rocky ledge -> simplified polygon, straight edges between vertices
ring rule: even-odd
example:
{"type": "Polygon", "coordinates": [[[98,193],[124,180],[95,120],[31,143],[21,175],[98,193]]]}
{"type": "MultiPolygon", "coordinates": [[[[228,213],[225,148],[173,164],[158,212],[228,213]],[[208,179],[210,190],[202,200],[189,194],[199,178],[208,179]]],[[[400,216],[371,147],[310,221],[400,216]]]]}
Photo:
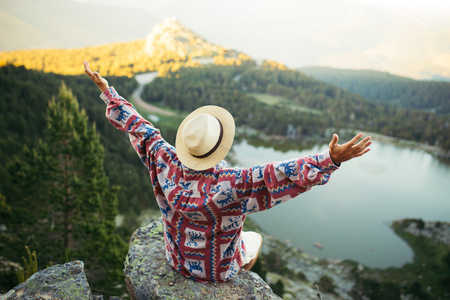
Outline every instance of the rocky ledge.
{"type": "MultiPolygon", "coordinates": [[[[241,270],[233,281],[218,284],[208,283],[200,283],[182,276],[170,266],[166,259],[165,252],[162,219],[156,219],[144,226],[137,229],[132,236],[129,249],[124,266],[125,279],[130,298],[134,300],[165,299],[281,299],[273,293],[268,284],[255,273],[249,271],[241,270]]],[[[93,295],[84,272],[84,265],[82,261],[74,261],[69,263],[54,266],[36,273],[4,295],[0,295],[0,300],[37,299],[69,299],[84,300],[103,299],[102,295],[93,295]]],[[[110,296],[110,300],[119,298],[110,296]]]]}
{"type": "Polygon", "coordinates": [[[404,227],[404,231],[411,234],[415,236],[422,236],[439,242],[445,244],[450,245],[450,223],[442,222],[432,222],[434,221],[425,222],[420,219],[411,220],[405,219],[407,220],[401,220],[397,222],[404,227]]]}
{"type": "Polygon", "coordinates": [[[207,283],[200,283],[183,276],[173,269],[166,260],[164,242],[163,225],[161,219],[157,219],[144,226],[137,229],[134,233],[130,241],[129,250],[124,266],[124,271],[125,279],[130,297],[137,300],[150,299],[281,299],[273,293],[268,284],[264,281],[255,273],[248,271],[242,269],[234,279],[228,282],[219,284],[207,283]]]}
{"type": "Polygon", "coordinates": [[[38,299],[74,299],[81,300],[94,299],[84,272],[84,265],[82,261],[74,261],[69,263],[54,266],[43,270],[34,274],[24,282],[18,285],[7,293],[3,295],[0,295],[0,300],[38,299]]]}

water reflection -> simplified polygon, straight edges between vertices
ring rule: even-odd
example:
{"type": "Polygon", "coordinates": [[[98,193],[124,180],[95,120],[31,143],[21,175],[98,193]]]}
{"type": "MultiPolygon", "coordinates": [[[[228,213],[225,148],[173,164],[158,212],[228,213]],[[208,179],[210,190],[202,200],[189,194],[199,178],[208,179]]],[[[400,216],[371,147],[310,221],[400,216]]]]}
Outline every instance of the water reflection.
{"type": "MultiPolygon", "coordinates": [[[[420,218],[428,220],[450,221],[450,203],[447,199],[450,192],[450,168],[423,151],[404,148],[375,142],[370,152],[364,157],[345,163],[333,174],[329,183],[322,187],[315,187],[310,191],[290,201],[271,210],[252,215],[251,218],[260,224],[268,233],[277,237],[281,240],[289,240],[293,246],[302,248],[306,253],[323,258],[356,260],[371,267],[380,267],[399,266],[411,261],[413,253],[406,243],[396,236],[388,226],[391,221],[404,218],[420,218]],[[314,248],[316,241],[323,245],[323,249],[314,248]]],[[[328,150],[328,145],[317,145],[306,151],[290,151],[283,153],[270,148],[254,147],[244,141],[233,147],[239,166],[246,167],[266,162],[283,160],[328,150]]]]}

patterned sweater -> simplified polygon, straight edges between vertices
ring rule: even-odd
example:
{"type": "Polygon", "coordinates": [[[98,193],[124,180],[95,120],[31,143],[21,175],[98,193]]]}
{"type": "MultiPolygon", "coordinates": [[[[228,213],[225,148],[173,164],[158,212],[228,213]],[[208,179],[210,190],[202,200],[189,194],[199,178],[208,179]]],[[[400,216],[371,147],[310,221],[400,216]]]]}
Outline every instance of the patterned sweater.
{"type": "Polygon", "coordinates": [[[225,282],[236,276],[243,263],[246,252],[241,236],[242,226],[247,215],[253,213],[266,210],[293,198],[315,186],[327,183],[332,172],[337,168],[332,161],[328,151],[321,154],[280,162],[267,163],[249,168],[226,168],[224,162],[211,169],[200,171],[194,171],[182,165],[178,158],[174,147],[167,143],[151,123],[138,114],[134,107],[117,93],[111,86],[100,95],[107,105],[106,115],[110,122],[118,129],[128,133],[132,145],[149,172],[156,199],[162,214],[167,259],[172,266],[183,275],[202,282],[225,282]]]}

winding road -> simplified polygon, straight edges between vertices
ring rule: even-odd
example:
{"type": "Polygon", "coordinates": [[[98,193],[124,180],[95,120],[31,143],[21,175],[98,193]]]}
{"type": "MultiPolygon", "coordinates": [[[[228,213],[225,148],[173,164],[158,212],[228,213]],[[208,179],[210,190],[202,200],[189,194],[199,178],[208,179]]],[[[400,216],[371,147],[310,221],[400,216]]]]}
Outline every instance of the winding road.
{"type": "Polygon", "coordinates": [[[152,73],[148,73],[140,74],[136,75],[135,78],[139,85],[135,91],[133,92],[132,97],[133,101],[139,106],[148,110],[154,113],[170,116],[174,115],[174,113],[168,110],[163,109],[146,102],[141,98],[141,95],[146,84],[150,83],[152,80],[158,76],[158,72],[150,72],[152,73]]]}

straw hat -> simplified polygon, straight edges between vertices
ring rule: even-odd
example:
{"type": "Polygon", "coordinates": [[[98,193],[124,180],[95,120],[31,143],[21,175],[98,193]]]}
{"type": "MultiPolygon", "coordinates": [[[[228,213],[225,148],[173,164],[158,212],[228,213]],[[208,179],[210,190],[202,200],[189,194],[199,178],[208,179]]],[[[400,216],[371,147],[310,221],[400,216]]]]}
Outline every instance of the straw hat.
{"type": "Polygon", "coordinates": [[[235,131],[235,125],[233,117],[228,111],[223,108],[218,106],[209,105],[198,108],[186,117],[180,125],[177,132],[175,147],[179,160],[186,166],[194,170],[205,170],[215,166],[224,159],[230,149],[233,142],[235,131]]]}

